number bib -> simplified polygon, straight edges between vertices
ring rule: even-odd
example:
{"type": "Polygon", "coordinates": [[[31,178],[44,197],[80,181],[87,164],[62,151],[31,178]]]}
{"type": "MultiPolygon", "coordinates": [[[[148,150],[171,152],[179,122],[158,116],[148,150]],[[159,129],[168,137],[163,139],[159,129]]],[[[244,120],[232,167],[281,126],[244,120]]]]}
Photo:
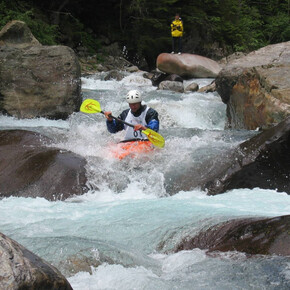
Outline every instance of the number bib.
{"type": "MultiPolygon", "coordinates": [[[[139,115],[141,116],[135,117],[131,112],[131,110],[129,110],[128,114],[125,120],[127,122],[132,124],[133,125],[141,124],[144,126],[148,125],[147,124],[145,120],[146,115],[149,108],[148,105],[145,110],[139,115]]],[[[125,140],[136,139],[147,139],[146,135],[141,133],[141,131],[134,131],[134,128],[130,127],[125,124],[124,127],[126,132],[125,139],[125,140]]]]}

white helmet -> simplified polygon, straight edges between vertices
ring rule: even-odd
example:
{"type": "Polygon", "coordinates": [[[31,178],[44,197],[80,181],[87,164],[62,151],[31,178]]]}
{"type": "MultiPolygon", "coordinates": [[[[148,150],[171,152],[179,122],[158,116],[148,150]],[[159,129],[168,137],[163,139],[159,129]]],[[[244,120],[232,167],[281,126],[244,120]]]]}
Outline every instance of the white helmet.
{"type": "Polygon", "coordinates": [[[126,97],[126,100],[129,104],[142,102],[142,98],[141,93],[137,90],[132,90],[130,91],[129,91],[126,97]]]}

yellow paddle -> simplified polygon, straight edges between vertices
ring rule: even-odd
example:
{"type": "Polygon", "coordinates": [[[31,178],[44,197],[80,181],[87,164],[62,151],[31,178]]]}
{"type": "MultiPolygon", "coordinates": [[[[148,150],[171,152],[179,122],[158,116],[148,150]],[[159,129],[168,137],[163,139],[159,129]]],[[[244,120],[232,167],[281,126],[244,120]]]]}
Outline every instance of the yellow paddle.
{"type": "MultiPolygon", "coordinates": [[[[104,113],[101,109],[100,104],[98,101],[91,99],[86,99],[82,104],[80,108],[80,111],[86,113],[100,113],[104,114],[104,113]]],[[[148,128],[145,130],[141,130],[141,132],[145,134],[148,138],[149,141],[155,146],[161,148],[163,148],[165,144],[165,141],[163,137],[159,134],[153,130],[152,130],[148,128]]],[[[112,118],[127,125],[131,127],[134,127],[134,125],[115,117],[111,115],[112,118]]]]}

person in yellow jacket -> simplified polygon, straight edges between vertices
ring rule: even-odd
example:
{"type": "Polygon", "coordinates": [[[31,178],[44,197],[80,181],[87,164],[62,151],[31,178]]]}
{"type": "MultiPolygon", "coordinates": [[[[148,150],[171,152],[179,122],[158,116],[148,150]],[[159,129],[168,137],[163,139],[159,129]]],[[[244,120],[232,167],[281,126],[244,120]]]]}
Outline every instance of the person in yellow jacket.
{"type": "Polygon", "coordinates": [[[181,54],[182,50],[182,45],[183,27],[183,23],[178,13],[176,13],[175,18],[172,22],[171,25],[172,44],[172,53],[176,53],[175,52],[178,47],[178,54],[181,54]]]}

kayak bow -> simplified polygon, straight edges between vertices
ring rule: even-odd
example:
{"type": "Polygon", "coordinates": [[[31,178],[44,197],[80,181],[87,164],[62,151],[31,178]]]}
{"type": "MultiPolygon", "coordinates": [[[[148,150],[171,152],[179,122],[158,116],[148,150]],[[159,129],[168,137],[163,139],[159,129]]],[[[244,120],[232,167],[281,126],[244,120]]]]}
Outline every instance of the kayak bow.
{"type": "Polygon", "coordinates": [[[133,158],[141,154],[148,153],[155,149],[151,142],[146,140],[146,141],[139,140],[137,141],[131,141],[123,142],[116,144],[110,146],[110,152],[114,158],[117,158],[121,160],[126,157],[129,156],[133,158]]]}

